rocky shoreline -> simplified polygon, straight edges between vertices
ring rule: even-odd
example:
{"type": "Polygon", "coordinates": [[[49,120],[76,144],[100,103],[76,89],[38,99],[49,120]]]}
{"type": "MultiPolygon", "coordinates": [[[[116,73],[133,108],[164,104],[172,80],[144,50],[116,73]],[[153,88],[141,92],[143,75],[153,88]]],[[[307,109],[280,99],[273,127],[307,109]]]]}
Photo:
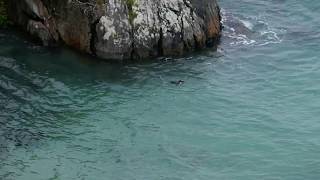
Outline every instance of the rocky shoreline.
{"type": "Polygon", "coordinates": [[[10,0],[8,10],[10,19],[17,25],[39,40],[46,46],[51,46],[61,42],[80,51],[85,52],[103,59],[111,59],[120,61],[142,59],[163,56],[178,56],[199,49],[216,46],[220,37],[221,29],[221,23],[220,10],[216,0],[63,0],[59,1],[53,0],[10,0]]]}

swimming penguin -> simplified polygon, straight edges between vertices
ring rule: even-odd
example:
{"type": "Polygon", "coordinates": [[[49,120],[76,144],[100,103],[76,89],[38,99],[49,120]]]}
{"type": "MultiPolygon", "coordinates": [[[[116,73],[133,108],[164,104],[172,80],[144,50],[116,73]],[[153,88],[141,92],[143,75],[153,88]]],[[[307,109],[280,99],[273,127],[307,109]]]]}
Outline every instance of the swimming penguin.
{"type": "Polygon", "coordinates": [[[186,81],[180,80],[176,81],[170,81],[171,84],[174,84],[178,86],[179,85],[181,85],[186,81]]]}

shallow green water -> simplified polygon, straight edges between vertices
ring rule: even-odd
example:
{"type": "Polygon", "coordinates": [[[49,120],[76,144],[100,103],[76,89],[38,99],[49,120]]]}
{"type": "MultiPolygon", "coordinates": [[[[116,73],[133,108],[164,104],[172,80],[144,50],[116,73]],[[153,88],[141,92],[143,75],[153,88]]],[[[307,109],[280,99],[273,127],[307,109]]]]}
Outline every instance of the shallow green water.
{"type": "Polygon", "coordinates": [[[212,180],[254,180],[258,179],[311,180],[320,179],[320,41],[320,1],[312,0],[299,1],[295,0],[220,0],[224,18],[224,33],[218,52],[208,51],[195,54],[187,58],[159,60],[149,63],[116,65],[100,62],[65,49],[57,49],[49,50],[28,42],[16,33],[0,31],[0,179],[29,180],[85,179],[94,180],[212,180]],[[173,85],[169,81],[183,79],[185,84],[179,86],[173,85]]]}

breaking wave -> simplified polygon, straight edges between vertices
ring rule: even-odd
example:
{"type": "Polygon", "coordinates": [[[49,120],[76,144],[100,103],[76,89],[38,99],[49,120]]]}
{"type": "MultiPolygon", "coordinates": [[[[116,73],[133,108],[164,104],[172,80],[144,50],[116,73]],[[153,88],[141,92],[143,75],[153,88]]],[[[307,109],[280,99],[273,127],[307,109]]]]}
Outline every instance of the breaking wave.
{"type": "Polygon", "coordinates": [[[267,21],[262,17],[245,17],[237,16],[223,9],[221,10],[222,16],[223,34],[222,39],[222,43],[233,46],[243,45],[250,46],[262,46],[270,44],[281,43],[282,39],[283,30],[274,28],[269,25],[267,21]]]}

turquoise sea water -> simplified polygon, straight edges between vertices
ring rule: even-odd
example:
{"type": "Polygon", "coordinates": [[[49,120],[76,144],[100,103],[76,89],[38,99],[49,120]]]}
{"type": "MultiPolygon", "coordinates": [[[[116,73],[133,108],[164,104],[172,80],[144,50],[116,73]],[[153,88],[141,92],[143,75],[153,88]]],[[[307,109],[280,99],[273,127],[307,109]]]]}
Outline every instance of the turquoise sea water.
{"type": "Polygon", "coordinates": [[[0,180],[69,180],[73,179],[90,180],[293,180],[320,180],[320,5],[319,0],[219,0],[223,13],[224,32],[217,52],[210,50],[194,54],[186,58],[153,60],[153,62],[123,65],[104,63],[66,49],[47,49],[31,43],[16,33],[0,30],[0,180]],[[184,79],[184,84],[180,86],[172,85],[170,81],[184,79]]]}

